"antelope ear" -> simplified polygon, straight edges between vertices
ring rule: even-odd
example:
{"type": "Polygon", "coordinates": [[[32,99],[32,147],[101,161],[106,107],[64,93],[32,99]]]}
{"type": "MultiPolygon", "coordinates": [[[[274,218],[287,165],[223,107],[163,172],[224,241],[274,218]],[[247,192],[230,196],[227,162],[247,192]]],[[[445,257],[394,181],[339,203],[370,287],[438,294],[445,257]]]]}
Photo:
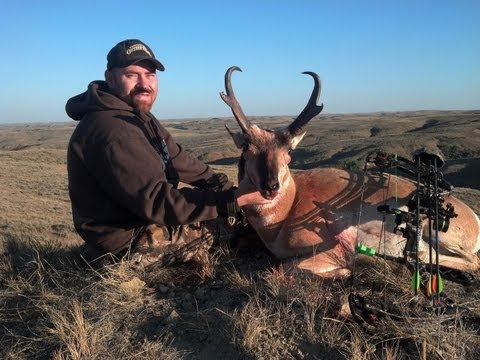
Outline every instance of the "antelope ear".
{"type": "Polygon", "coordinates": [[[245,137],[243,133],[239,132],[235,133],[232,133],[230,134],[235,144],[239,149],[244,150],[246,141],[245,142],[245,137]]]}
{"type": "Polygon", "coordinates": [[[293,137],[290,142],[290,149],[293,150],[294,150],[301,141],[305,135],[306,133],[306,131],[302,133],[293,137]]]}
{"type": "Polygon", "coordinates": [[[234,142],[237,147],[238,148],[244,150],[245,145],[246,141],[245,136],[243,132],[233,132],[225,123],[224,125],[225,127],[228,132],[234,141],[234,142]]]}

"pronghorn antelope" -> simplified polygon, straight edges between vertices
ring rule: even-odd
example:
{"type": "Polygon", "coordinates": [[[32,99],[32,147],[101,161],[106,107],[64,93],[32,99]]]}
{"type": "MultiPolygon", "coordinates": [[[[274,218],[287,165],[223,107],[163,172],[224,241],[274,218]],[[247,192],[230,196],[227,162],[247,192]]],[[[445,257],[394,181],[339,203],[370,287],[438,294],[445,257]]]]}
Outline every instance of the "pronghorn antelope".
{"type": "MultiPolygon", "coordinates": [[[[321,112],[323,105],[317,105],[321,87],[318,75],[312,72],[304,72],[314,78],[314,88],[306,106],[297,118],[286,128],[277,130],[263,129],[249,122],[235,97],[231,84],[232,72],[240,69],[234,66],[228,69],[225,75],[226,93],[220,93],[221,97],[230,108],[242,132],[233,132],[227,128],[237,147],[242,151],[239,163],[239,195],[237,200],[249,222],[270,251],[278,258],[284,259],[283,265],[287,271],[315,274],[326,277],[338,277],[350,274],[350,267],[355,247],[358,242],[377,249],[384,254],[396,257],[403,257],[407,239],[393,230],[395,226],[394,216],[386,216],[384,223],[377,207],[396,201],[405,205],[416,191],[416,183],[406,178],[391,176],[390,181],[385,182],[381,179],[387,175],[342,170],[337,168],[322,168],[291,172],[289,168],[290,155],[305,135],[304,127],[310,120],[321,112]]],[[[475,254],[480,248],[480,221],[470,208],[455,197],[447,195],[444,200],[453,205],[458,216],[451,219],[448,231],[439,233],[439,264],[450,268],[467,271],[480,269],[479,257],[475,254]]],[[[422,238],[419,242],[418,252],[421,261],[427,262],[429,255],[428,221],[422,221],[422,238]]]]}

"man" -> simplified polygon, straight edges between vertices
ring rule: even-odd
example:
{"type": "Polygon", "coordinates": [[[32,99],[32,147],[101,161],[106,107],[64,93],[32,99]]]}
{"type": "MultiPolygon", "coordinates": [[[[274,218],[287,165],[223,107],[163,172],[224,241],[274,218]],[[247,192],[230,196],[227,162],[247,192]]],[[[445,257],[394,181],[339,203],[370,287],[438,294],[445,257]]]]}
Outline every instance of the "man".
{"type": "Polygon", "coordinates": [[[158,93],[158,81],[156,70],[164,71],[164,66],[156,59],[152,50],[140,40],[130,39],[119,43],[111,49],[107,56],[107,68],[105,72],[105,81],[94,81],[89,84],[87,91],[69,99],[66,105],[66,112],[73,119],[79,122],[69,141],[67,160],[69,191],[75,228],[85,242],[89,259],[97,259],[107,256],[116,260],[126,257],[142,265],[147,265],[165,258],[166,252],[175,261],[201,260],[212,243],[217,217],[236,216],[237,210],[233,185],[224,174],[214,173],[210,167],[188,154],[150,112],[158,93]],[[192,186],[177,188],[179,181],[192,186]]]}

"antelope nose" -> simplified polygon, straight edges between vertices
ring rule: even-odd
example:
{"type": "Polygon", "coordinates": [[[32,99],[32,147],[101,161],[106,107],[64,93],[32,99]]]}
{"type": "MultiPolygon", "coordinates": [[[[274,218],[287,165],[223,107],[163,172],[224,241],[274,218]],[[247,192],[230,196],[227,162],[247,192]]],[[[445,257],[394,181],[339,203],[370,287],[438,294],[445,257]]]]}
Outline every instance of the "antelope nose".
{"type": "Polygon", "coordinates": [[[275,191],[279,189],[279,182],[276,180],[267,180],[264,185],[265,190],[270,191],[275,191]]]}

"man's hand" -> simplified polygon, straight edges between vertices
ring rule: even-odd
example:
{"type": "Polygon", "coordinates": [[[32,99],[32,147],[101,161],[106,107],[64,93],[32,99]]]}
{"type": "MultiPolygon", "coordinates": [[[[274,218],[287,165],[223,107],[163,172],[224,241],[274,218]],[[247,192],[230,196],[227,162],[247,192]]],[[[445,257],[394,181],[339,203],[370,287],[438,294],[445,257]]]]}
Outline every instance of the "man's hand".
{"type": "Polygon", "coordinates": [[[222,173],[214,173],[210,178],[205,180],[203,179],[193,183],[191,185],[198,188],[207,190],[220,191],[224,191],[228,190],[232,188],[233,184],[228,178],[226,174],[222,173]]]}

